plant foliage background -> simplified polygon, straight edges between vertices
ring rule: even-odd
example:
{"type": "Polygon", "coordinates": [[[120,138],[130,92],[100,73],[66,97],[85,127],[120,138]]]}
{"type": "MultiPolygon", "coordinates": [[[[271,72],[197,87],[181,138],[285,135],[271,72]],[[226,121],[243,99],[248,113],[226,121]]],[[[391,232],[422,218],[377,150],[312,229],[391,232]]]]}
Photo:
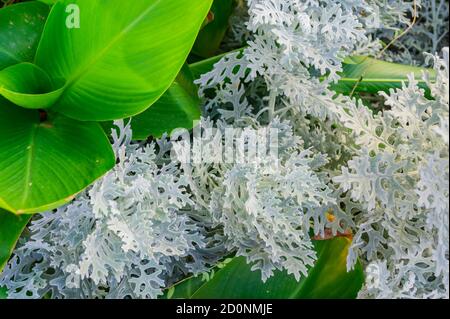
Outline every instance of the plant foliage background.
{"type": "MultiPolygon", "coordinates": [[[[158,298],[231,297],[244,297],[313,298],[334,297],[385,298],[449,298],[449,138],[449,97],[448,2],[436,0],[409,1],[335,0],[310,1],[262,0],[232,1],[218,0],[212,6],[213,18],[199,34],[188,59],[189,65],[174,82],[182,91],[172,85],[165,97],[136,118],[106,116],[103,120],[119,119],[112,123],[104,123],[112,144],[116,166],[64,206],[33,216],[0,277],[0,285],[5,287],[9,298],[158,298]],[[228,128],[240,129],[242,139],[255,128],[278,128],[280,168],[273,172],[269,159],[256,165],[245,163],[184,162],[185,145],[169,134],[172,127],[149,131],[166,113],[187,115],[188,121],[200,117],[199,127],[224,132],[228,128]],[[195,80],[202,103],[201,112],[185,112],[172,108],[181,98],[195,104],[196,98],[186,93],[193,88],[184,82],[195,80]],[[300,281],[307,288],[294,294],[300,281]]],[[[223,149],[224,137],[218,135],[204,138],[210,149],[223,149]]],[[[0,214],[0,226],[12,224],[1,220],[11,216],[0,214]]],[[[9,111],[1,104],[0,113],[9,111]]]]}

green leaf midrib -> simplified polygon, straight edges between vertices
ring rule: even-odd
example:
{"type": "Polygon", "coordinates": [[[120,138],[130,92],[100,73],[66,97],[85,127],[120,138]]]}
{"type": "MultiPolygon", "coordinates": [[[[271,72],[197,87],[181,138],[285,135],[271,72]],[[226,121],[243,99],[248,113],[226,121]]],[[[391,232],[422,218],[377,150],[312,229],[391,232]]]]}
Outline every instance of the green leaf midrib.
{"type": "MultiPolygon", "coordinates": [[[[341,78],[340,77],[339,82],[372,82],[377,83],[396,82],[401,83],[405,82],[409,82],[409,79],[407,78],[364,78],[364,76],[361,80],[358,78],[341,78]]],[[[425,83],[427,82],[421,79],[416,79],[417,82],[421,83],[425,83]]]]}
{"type": "Polygon", "coordinates": [[[38,133],[40,125],[41,124],[37,123],[32,126],[32,129],[30,135],[30,141],[27,147],[27,154],[29,155],[27,160],[25,172],[25,176],[24,181],[25,179],[24,191],[22,197],[21,206],[24,208],[30,191],[30,189],[34,186],[29,184],[32,183],[32,169],[35,155],[35,151],[36,137],[38,133]]]}

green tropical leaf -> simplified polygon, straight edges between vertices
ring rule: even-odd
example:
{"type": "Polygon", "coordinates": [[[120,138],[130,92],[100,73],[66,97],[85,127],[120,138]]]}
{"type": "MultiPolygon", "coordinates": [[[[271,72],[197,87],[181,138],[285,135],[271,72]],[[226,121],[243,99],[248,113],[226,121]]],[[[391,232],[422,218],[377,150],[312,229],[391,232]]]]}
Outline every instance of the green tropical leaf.
{"type": "Polygon", "coordinates": [[[48,114],[48,119],[42,118],[40,111],[23,109],[0,99],[0,155],[0,207],[18,214],[34,213],[55,208],[73,199],[75,195],[113,167],[115,163],[115,158],[108,139],[98,123],[76,121],[57,114],[48,114]]]}
{"type": "Polygon", "coordinates": [[[49,11],[49,7],[42,3],[33,1],[21,3],[5,7],[0,10],[0,70],[12,65],[23,62],[32,62],[35,56],[36,49],[44,27],[49,11]]]}
{"type": "Polygon", "coordinates": [[[388,92],[390,89],[401,88],[403,83],[408,81],[408,75],[413,73],[415,79],[419,82],[419,86],[427,90],[429,90],[422,78],[424,72],[430,72],[431,78],[435,77],[435,70],[413,66],[387,62],[368,57],[360,56],[353,56],[345,59],[343,65],[343,72],[340,74],[341,78],[338,83],[331,86],[331,89],[338,93],[347,94],[354,92],[362,92],[375,94],[381,91],[388,92]]]}
{"type": "MultiPolygon", "coordinates": [[[[25,227],[28,223],[32,215],[22,215],[18,216],[4,210],[0,209],[0,272],[1,272],[9,259],[17,242],[25,227]]],[[[1,287],[0,288],[0,295],[2,294],[1,287]]]]}
{"type": "Polygon", "coordinates": [[[201,115],[199,104],[200,100],[198,96],[197,88],[193,83],[193,77],[187,65],[185,65],[170,88],[164,94],[154,105],[142,113],[133,117],[131,123],[133,134],[133,139],[139,140],[143,140],[150,136],[158,138],[165,133],[171,133],[172,129],[183,128],[189,129],[193,127],[194,121],[199,119],[201,115]]]}
{"type": "Polygon", "coordinates": [[[48,18],[36,56],[35,63],[42,68],[53,78],[62,78],[66,80],[65,91],[54,107],[59,112],[69,117],[79,120],[105,121],[132,116],[141,113],[161,97],[175,79],[187,57],[203,22],[211,6],[212,0],[134,0],[131,7],[128,1],[118,0],[97,1],[87,0],[62,0],[54,5],[48,18]],[[80,28],[74,23],[66,23],[75,21],[79,17],[80,28]]]}
{"type": "Polygon", "coordinates": [[[64,82],[62,80],[58,81],[50,78],[42,69],[31,63],[21,63],[6,68],[0,72],[0,95],[3,95],[7,99],[15,104],[25,108],[38,109],[45,109],[51,107],[59,98],[63,91],[64,82]]]}
{"type": "Polygon", "coordinates": [[[168,295],[172,298],[195,299],[290,299],[339,298],[355,298],[364,281],[362,266],[358,263],[353,271],[347,272],[346,267],[346,259],[350,243],[350,239],[343,237],[337,237],[332,239],[314,242],[318,257],[316,264],[308,270],[308,277],[302,277],[299,283],[293,275],[289,275],[284,271],[278,271],[264,283],[261,280],[261,275],[259,271],[251,271],[251,267],[243,257],[235,258],[217,271],[207,282],[200,276],[183,281],[168,290],[168,295]]]}

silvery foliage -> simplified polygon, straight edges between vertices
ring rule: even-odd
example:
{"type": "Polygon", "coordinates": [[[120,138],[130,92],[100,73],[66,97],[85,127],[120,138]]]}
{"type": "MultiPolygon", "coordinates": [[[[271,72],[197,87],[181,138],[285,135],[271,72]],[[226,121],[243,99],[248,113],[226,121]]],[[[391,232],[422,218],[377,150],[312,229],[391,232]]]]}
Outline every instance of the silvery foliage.
{"type": "MultiPolygon", "coordinates": [[[[360,102],[344,96],[337,96],[326,88],[327,81],[319,82],[318,75],[330,74],[329,82],[336,78],[343,57],[371,39],[359,30],[366,22],[357,20],[355,14],[365,7],[370,9],[375,2],[351,1],[327,2],[328,8],[340,13],[331,17],[347,15],[352,22],[334,24],[329,19],[326,25],[331,26],[334,32],[315,34],[320,29],[322,18],[331,18],[325,14],[319,16],[315,13],[326,11],[319,1],[248,1],[250,12],[248,25],[253,37],[248,48],[241,54],[237,52],[229,54],[216,64],[213,71],[202,76],[198,81],[202,93],[215,89],[216,95],[206,100],[205,111],[234,126],[272,123],[274,118],[288,120],[294,134],[302,138],[304,147],[314,153],[327,154],[327,163],[316,173],[332,192],[334,198],[317,210],[313,225],[315,235],[323,235],[328,227],[336,234],[351,226],[355,233],[348,260],[348,269],[352,268],[358,256],[367,265],[368,281],[360,297],[436,298],[448,296],[448,62],[448,49],[443,50],[444,60],[434,58],[438,77],[435,83],[428,82],[434,100],[428,100],[413,78],[400,90],[384,94],[386,111],[375,114],[360,102]],[[331,212],[335,217],[331,225],[324,212],[331,212]]],[[[383,27],[398,28],[389,24],[389,11],[396,17],[390,22],[410,23],[408,12],[412,13],[412,2],[397,2],[378,1],[379,11],[384,8],[383,27]]],[[[224,185],[247,188],[245,174],[239,185],[226,174],[220,173],[225,179],[224,185]]],[[[244,253],[250,261],[254,256],[250,253],[244,253]]],[[[261,269],[258,264],[253,268],[261,269]]]]}
{"type": "MultiPolygon", "coordinates": [[[[199,82],[205,90],[213,87],[218,89],[215,97],[207,102],[205,109],[221,113],[222,118],[240,121],[252,111],[256,111],[257,119],[266,112],[270,118],[287,112],[292,105],[301,105],[300,112],[323,119],[334,115],[329,110],[333,100],[333,93],[326,89],[330,83],[338,80],[344,58],[351,53],[363,54],[380,52],[381,47],[378,41],[372,39],[377,30],[398,30],[397,22],[406,23],[413,7],[413,1],[381,1],[375,0],[317,1],[247,0],[248,13],[247,30],[251,31],[249,36],[241,31],[232,31],[232,38],[237,41],[244,37],[248,45],[243,55],[235,52],[227,55],[216,67],[214,72],[204,75],[199,82]],[[281,95],[288,106],[272,114],[275,100],[281,95]],[[259,98],[262,86],[268,90],[267,99],[263,101],[259,98]]],[[[240,17],[244,5],[241,1],[237,11],[240,17]]]]}
{"type": "MultiPolygon", "coordinates": [[[[423,65],[425,61],[423,52],[437,53],[448,44],[449,4],[447,0],[412,0],[408,1],[386,0],[348,0],[339,2],[342,7],[355,12],[364,27],[366,37],[360,39],[354,43],[355,47],[352,54],[378,56],[386,43],[410,27],[413,21],[413,16],[416,16],[416,22],[410,30],[396,41],[388,50],[384,52],[383,59],[408,64],[416,64],[423,65]]],[[[232,19],[232,27],[225,41],[224,49],[240,46],[255,37],[245,26],[249,19],[248,10],[245,0],[237,0],[238,4],[232,19]]]]}
{"type": "MultiPolygon", "coordinates": [[[[421,0],[417,2],[416,14],[417,18],[416,24],[402,37],[393,45],[394,50],[388,50],[384,58],[388,60],[411,64],[416,64],[423,65],[425,62],[423,52],[429,52],[433,54],[437,53],[444,47],[449,45],[448,38],[449,26],[449,2],[446,0],[421,0]]],[[[405,19],[392,22],[395,29],[385,29],[377,34],[378,37],[389,39],[403,30],[412,23],[411,15],[405,19]]]]}
{"type": "Polygon", "coordinates": [[[193,203],[186,189],[188,184],[186,178],[180,176],[177,166],[166,159],[170,145],[163,140],[143,146],[132,144],[130,126],[117,121],[117,128],[113,130],[114,148],[118,162],[114,169],[71,203],[52,212],[42,214],[31,222],[29,238],[22,240],[13,257],[0,277],[0,285],[8,287],[10,298],[40,298],[51,292],[52,298],[92,298],[96,297],[113,298],[153,298],[159,295],[164,287],[188,273],[197,273],[205,270],[209,262],[214,262],[216,257],[210,258],[206,244],[205,229],[190,217],[189,210],[193,203]]]}
{"type": "MultiPolygon", "coordinates": [[[[352,45],[355,45],[354,54],[362,54],[377,55],[383,47],[380,37],[386,40],[392,39],[397,34],[410,25],[414,14],[418,15],[421,23],[417,26],[422,30],[417,32],[428,38],[424,39],[426,44],[431,40],[443,47],[442,39],[445,38],[444,32],[448,21],[448,5],[444,0],[440,0],[438,5],[434,0],[412,0],[408,1],[386,0],[347,0],[343,1],[331,1],[338,4],[346,11],[353,11],[358,17],[359,22],[363,25],[366,37],[361,38],[352,45]],[[420,11],[416,13],[414,3],[420,11]]],[[[247,42],[254,39],[254,34],[246,27],[250,18],[249,11],[249,6],[253,5],[256,1],[240,0],[236,0],[237,3],[235,13],[231,18],[232,25],[228,34],[225,40],[224,49],[233,48],[244,45],[247,42]]],[[[297,1],[297,3],[303,3],[309,6],[311,5],[325,7],[330,1],[297,1]]],[[[438,50],[425,46],[421,52],[435,52],[438,50]]],[[[269,6],[275,7],[283,1],[266,1],[271,3],[269,6]]],[[[407,56],[411,62],[411,53],[404,51],[403,55],[407,56]]],[[[288,7],[294,1],[284,1],[285,7],[288,7]]],[[[399,58],[390,53],[388,58],[397,60],[399,58]]],[[[417,45],[425,45],[416,40],[417,45]]],[[[306,20],[306,25],[310,22],[306,20]]]]}
{"type": "Polygon", "coordinates": [[[421,52],[430,52],[434,53],[439,51],[443,47],[448,45],[448,38],[449,32],[448,28],[449,20],[449,2],[444,0],[422,0],[422,5],[419,11],[420,20],[417,28],[413,29],[413,33],[407,39],[406,45],[416,50],[417,54],[421,52]]]}
{"type": "Polygon", "coordinates": [[[361,203],[361,212],[354,217],[357,227],[348,258],[348,267],[352,268],[358,256],[368,264],[367,269],[368,274],[366,287],[360,293],[361,297],[392,298],[449,298],[449,150],[448,138],[449,106],[449,51],[446,47],[443,51],[444,58],[433,57],[437,78],[435,82],[431,82],[425,73],[424,78],[431,90],[432,100],[426,98],[424,90],[419,88],[412,75],[402,89],[391,90],[389,94],[382,93],[389,109],[375,115],[365,107],[348,108],[341,118],[343,125],[351,130],[358,149],[339,175],[332,180],[350,194],[352,200],[361,203]]]}
{"type": "MultiPolygon", "coordinates": [[[[271,276],[274,269],[285,269],[299,278],[306,273],[306,267],[314,262],[315,256],[308,233],[311,223],[317,235],[324,235],[328,227],[335,234],[345,231],[352,222],[339,207],[341,199],[337,199],[337,190],[326,185],[329,177],[319,170],[330,164],[328,158],[321,153],[322,149],[310,149],[315,145],[305,140],[318,141],[308,133],[302,136],[293,121],[306,123],[306,115],[325,119],[329,116],[334,117],[331,111],[334,106],[333,93],[325,89],[330,81],[337,81],[343,58],[355,49],[355,43],[366,40],[363,24],[358,18],[360,8],[348,2],[336,1],[272,1],[248,1],[249,13],[248,29],[252,32],[252,37],[243,53],[237,52],[230,53],[215,65],[214,70],[202,76],[198,81],[201,96],[214,89],[215,95],[206,99],[204,114],[221,119],[212,124],[205,119],[206,125],[221,128],[257,128],[262,125],[286,127],[279,132],[288,132],[293,140],[291,147],[279,150],[281,161],[279,169],[269,172],[258,166],[235,163],[228,165],[203,163],[184,165],[183,172],[190,177],[190,187],[197,198],[193,200],[211,211],[216,224],[222,226],[228,249],[237,249],[237,254],[247,257],[254,270],[261,270],[263,281],[271,276]],[[327,219],[327,213],[334,211],[336,219],[327,219]],[[321,82],[318,76],[326,76],[327,80],[321,82]],[[289,118],[291,122],[277,118],[289,118]],[[297,116],[287,116],[297,112],[297,116]]],[[[306,133],[316,124],[302,126],[306,133]]],[[[332,138],[338,135],[330,133],[326,138],[332,138]]],[[[327,129],[332,130],[330,123],[326,123],[327,129]]]]}
{"type": "MultiPolygon", "coordinates": [[[[155,297],[165,287],[188,273],[202,272],[217,260],[233,252],[243,256],[267,279],[275,269],[285,269],[300,279],[316,258],[308,232],[311,226],[316,236],[337,235],[352,229],[355,233],[347,264],[351,268],[358,256],[366,266],[367,282],[360,297],[448,297],[448,156],[448,62],[434,58],[439,80],[430,84],[434,100],[427,100],[413,79],[402,89],[384,96],[389,110],[376,114],[349,97],[339,96],[327,89],[329,82],[337,80],[343,58],[353,52],[376,52],[380,49],[375,36],[377,27],[400,30],[397,23],[408,24],[413,1],[364,0],[324,1],[248,0],[246,4],[240,1],[238,18],[247,20],[235,27],[227,42],[232,45],[244,39],[250,43],[244,51],[229,53],[197,82],[205,102],[201,127],[221,133],[231,128],[239,130],[238,139],[257,129],[269,127],[279,129],[279,160],[275,170],[272,159],[264,157],[257,162],[184,162],[186,147],[181,141],[170,146],[164,139],[143,148],[129,142],[129,128],[122,125],[114,137],[119,163],[115,169],[72,203],[53,213],[45,213],[32,222],[30,240],[22,241],[0,279],[0,284],[9,287],[11,297],[40,297],[50,292],[53,297],[155,297]],[[166,156],[170,148],[179,161],[169,161],[166,156]]],[[[225,146],[222,134],[215,134],[208,144],[212,150],[225,146]]]]}
{"type": "MultiPolygon", "coordinates": [[[[316,172],[328,162],[322,154],[313,152],[303,147],[303,140],[293,134],[292,128],[287,121],[273,120],[262,132],[259,124],[254,122],[252,126],[242,127],[227,124],[221,120],[214,122],[208,119],[202,119],[201,127],[205,134],[201,135],[202,158],[192,161],[181,160],[191,149],[186,147],[182,142],[174,143],[174,150],[180,161],[183,174],[188,178],[194,201],[207,211],[213,227],[222,228],[225,246],[231,251],[236,251],[237,255],[246,257],[255,270],[261,270],[263,282],[272,275],[275,269],[285,269],[299,279],[307,274],[307,267],[313,265],[316,256],[309,234],[310,224],[313,219],[321,219],[325,224],[326,213],[323,206],[336,204],[331,191],[316,172]],[[252,155],[252,143],[247,141],[249,137],[258,135],[258,149],[272,142],[267,133],[271,130],[277,130],[277,153],[272,156],[267,152],[252,155]],[[233,130],[235,144],[226,144],[227,129],[233,130]],[[213,161],[214,154],[208,158],[208,154],[205,150],[218,150],[219,160],[213,161]],[[234,155],[234,160],[224,161],[222,152],[234,155]]],[[[198,155],[200,148],[194,145],[191,153],[198,155]]]]}

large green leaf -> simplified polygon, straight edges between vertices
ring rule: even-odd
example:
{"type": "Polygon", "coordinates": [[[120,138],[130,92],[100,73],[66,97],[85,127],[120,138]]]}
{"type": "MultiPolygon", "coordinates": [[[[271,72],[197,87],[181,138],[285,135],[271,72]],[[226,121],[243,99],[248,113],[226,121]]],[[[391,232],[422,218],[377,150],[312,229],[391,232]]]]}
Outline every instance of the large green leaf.
{"type": "Polygon", "coordinates": [[[235,1],[233,0],[214,0],[211,10],[213,17],[213,21],[204,27],[198,36],[194,45],[193,52],[194,53],[202,57],[211,57],[218,53],[222,41],[229,26],[229,20],[233,12],[235,1]]]}
{"type": "MultiPolygon", "coordinates": [[[[419,86],[427,91],[430,91],[422,77],[423,72],[429,72],[432,81],[435,76],[435,71],[431,69],[394,63],[386,62],[368,57],[358,56],[353,56],[345,59],[343,63],[343,72],[339,73],[342,77],[337,83],[332,84],[330,88],[338,93],[347,94],[365,92],[375,94],[381,91],[387,92],[392,88],[401,88],[403,83],[408,81],[408,75],[412,73],[417,81],[419,86]]],[[[224,53],[189,65],[195,79],[199,78],[203,74],[212,70],[215,63],[216,63],[228,53],[224,53]]]]}
{"type": "Polygon", "coordinates": [[[413,73],[415,79],[419,82],[419,86],[428,90],[426,83],[422,80],[423,72],[430,72],[432,79],[435,75],[435,71],[431,69],[393,63],[377,60],[369,57],[359,56],[345,58],[343,65],[343,71],[341,74],[341,78],[337,84],[333,84],[330,88],[338,93],[349,94],[353,92],[363,92],[375,94],[381,91],[387,92],[392,88],[401,88],[403,82],[408,82],[408,75],[413,73]]]}
{"type": "Polygon", "coordinates": [[[193,83],[193,79],[192,74],[187,65],[185,65],[170,88],[164,94],[154,105],[142,113],[133,117],[131,123],[133,134],[133,139],[142,140],[150,136],[156,137],[160,137],[165,133],[171,133],[172,129],[183,128],[189,129],[193,127],[194,121],[199,119],[201,115],[199,106],[200,102],[198,95],[197,88],[193,83]]]}
{"type": "Polygon", "coordinates": [[[21,63],[6,68],[0,72],[0,94],[15,104],[25,108],[38,109],[43,109],[51,107],[58,99],[62,95],[64,83],[62,80],[52,79],[41,69],[33,64],[29,63],[21,63]]]}
{"type": "Polygon", "coordinates": [[[59,1],[60,0],[38,0],[49,5],[52,5],[59,1]]]}
{"type": "Polygon", "coordinates": [[[58,114],[49,114],[48,119],[42,118],[42,114],[35,110],[25,110],[0,99],[0,207],[18,214],[34,213],[54,208],[69,201],[79,192],[105,173],[114,166],[115,162],[110,143],[99,124],[90,122],[80,122],[70,119],[58,114]]]}
{"type": "Polygon", "coordinates": [[[0,9],[0,70],[12,65],[23,62],[29,62],[33,61],[38,43],[49,11],[49,7],[41,2],[26,2],[13,5],[0,9]]]}
{"type": "Polygon", "coordinates": [[[0,287],[0,299],[6,299],[8,295],[7,296],[7,291],[6,287],[0,287]]]}
{"type": "MultiPolygon", "coordinates": [[[[4,210],[0,209],[0,273],[8,261],[8,260],[17,242],[17,241],[31,217],[30,215],[22,215],[18,216],[4,210]]],[[[0,286],[0,294],[2,289],[0,286]]]]}
{"type": "Polygon", "coordinates": [[[261,282],[261,272],[254,272],[243,257],[236,258],[217,271],[209,281],[203,281],[201,277],[195,277],[184,281],[170,289],[168,294],[171,298],[206,299],[268,299],[304,299],[327,298],[355,298],[364,281],[362,266],[358,263],[354,271],[346,272],[346,261],[350,240],[344,237],[338,237],[333,239],[314,242],[318,257],[316,264],[308,272],[308,277],[303,277],[298,283],[293,276],[281,271],[276,271],[274,276],[268,279],[266,283],[261,282]]]}
{"type": "Polygon", "coordinates": [[[59,112],[74,119],[104,121],[127,117],[139,114],[160,98],[178,74],[192,47],[198,32],[210,8],[212,0],[136,0],[132,2],[120,0],[62,0],[54,5],[49,16],[37,51],[35,63],[42,68],[53,78],[62,78],[66,80],[65,91],[54,107],[59,112]],[[66,20],[76,16],[77,10],[71,11],[74,3],[79,8],[80,28],[66,27],[66,20]]]}

